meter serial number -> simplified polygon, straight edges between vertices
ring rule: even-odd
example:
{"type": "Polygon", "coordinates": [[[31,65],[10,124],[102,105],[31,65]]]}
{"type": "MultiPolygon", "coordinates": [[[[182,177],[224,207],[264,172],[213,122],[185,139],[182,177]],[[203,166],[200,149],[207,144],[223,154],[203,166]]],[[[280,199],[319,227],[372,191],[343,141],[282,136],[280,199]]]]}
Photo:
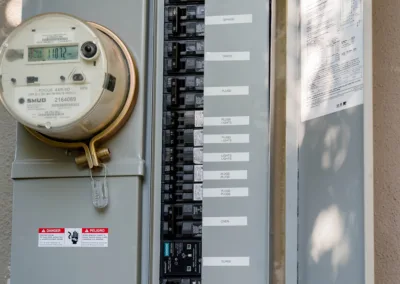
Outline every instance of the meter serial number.
{"type": "Polygon", "coordinates": [[[75,102],[77,98],[75,97],[62,97],[58,98],[55,98],[55,102],[57,103],[62,102],[75,102]]]}
{"type": "Polygon", "coordinates": [[[44,113],[40,113],[39,116],[42,117],[55,117],[59,116],[64,115],[64,113],[59,111],[45,111],[44,113]]]}

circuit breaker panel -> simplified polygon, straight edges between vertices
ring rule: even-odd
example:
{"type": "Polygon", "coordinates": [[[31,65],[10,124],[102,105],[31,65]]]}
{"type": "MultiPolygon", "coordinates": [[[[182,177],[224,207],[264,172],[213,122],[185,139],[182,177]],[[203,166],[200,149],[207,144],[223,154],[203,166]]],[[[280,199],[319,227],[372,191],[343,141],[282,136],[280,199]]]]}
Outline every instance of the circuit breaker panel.
{"type": "Polygon", "coordinates": [[[202,211],[203,153],[203,135],[204,37],[204,24],[205,12],[204,1],[165,0],[164,29],[163,127],[162,156],[161,201],[160,272],[160,284],[201,284],[202,256],[202,211]]]}

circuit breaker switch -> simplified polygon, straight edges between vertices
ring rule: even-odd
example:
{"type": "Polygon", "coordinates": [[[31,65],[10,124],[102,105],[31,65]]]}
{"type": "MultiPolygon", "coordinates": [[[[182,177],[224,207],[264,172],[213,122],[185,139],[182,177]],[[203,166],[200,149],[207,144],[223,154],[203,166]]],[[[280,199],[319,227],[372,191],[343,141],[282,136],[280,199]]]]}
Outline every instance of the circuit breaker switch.
{"type": "Polygon", "coordinates": [[[174,78],[171,82],[171,105],[174,106],[178,105],[179,99],[179,80],[174,78]]]}
{"type": "Polygon", "coordinates": [[[177,7],[170,7],[168,11],[168,19],[172,21],[172,33],[175,34],[179,33],[180,19],[181,12],[181,8],[177,7]]]}
{"type": "Polygon", "coordinates": [[[180,44],[176,42],[172,43],[172,69],[175,70],[179,70],[180,56],[180,44]]]}

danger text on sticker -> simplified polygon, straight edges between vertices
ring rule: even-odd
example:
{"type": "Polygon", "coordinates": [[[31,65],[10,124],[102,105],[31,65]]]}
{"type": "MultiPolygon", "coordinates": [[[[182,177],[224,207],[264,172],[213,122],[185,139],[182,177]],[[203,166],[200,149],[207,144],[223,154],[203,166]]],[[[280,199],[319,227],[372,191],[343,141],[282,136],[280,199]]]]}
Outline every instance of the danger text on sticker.
{"type": "Polygon", "coordinates": [[[93,234],[104,234],[108,233],[108,228],[83,228],[82,231],[82,233],[93,234]]]}
{"type": "Polygon", "coordinates": [[[48,234],[61,233],[65,233],[65,229],[63,228],[39,228],[39,234],[48,234]]]}

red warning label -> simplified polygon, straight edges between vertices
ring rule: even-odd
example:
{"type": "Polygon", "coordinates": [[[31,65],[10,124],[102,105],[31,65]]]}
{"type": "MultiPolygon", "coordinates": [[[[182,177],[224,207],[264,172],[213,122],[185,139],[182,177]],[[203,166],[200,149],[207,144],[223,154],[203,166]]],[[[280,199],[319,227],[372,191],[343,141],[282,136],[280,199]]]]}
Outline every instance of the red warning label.
{"type": "Polygon", "coordinates": [[[77,248],[84,247],[108,247],[108,236],[109,228],[38,228],[38,247],[73,247],[77,248]]]}
{"type": "Polygon", "coordinates": [[[108,228],[83,228],[82,231],[82,247],[108,247],[108,228]]]}
{"type": "Polygon", "coordinates": [[[55,234],[63,234],[65,233],[65,229],[63,228],[39,228],[39,234],[48,234],[50,233],[55,234]]]}
{"type": "Polygon", "coordinates": [[[108,233],[108,228],[83,228],[82,231],[83,234],[103,234],[108,233]]]}
{"type": "Polygon", "coordinates": [[[64,228],[39,228],[38,233],[39,233],[38,242],[39,247],[60,247],[64,246],[65,230],[64,228]]]}

